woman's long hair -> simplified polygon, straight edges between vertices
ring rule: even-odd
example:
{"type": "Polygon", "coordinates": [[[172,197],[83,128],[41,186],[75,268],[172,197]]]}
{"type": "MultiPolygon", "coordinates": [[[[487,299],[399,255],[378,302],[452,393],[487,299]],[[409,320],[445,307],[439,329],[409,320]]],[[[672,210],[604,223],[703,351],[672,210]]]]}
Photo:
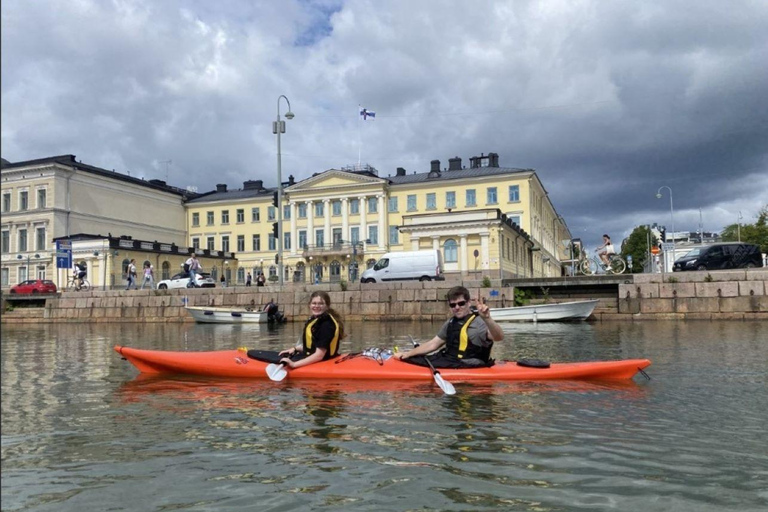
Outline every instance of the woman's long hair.
{"type": "Polygon", "coordinates": [[[327,307],[327,312],[335,319],[339,326],[340,333],[339,340],[343,339],[346,335],[342,316],[335,310],[331,306],[331,300],[329,295],[327,292],[318,290],[312,293],[310,297],[309,302],[311,303],[312,299],[316,297],[320,297],[325,303],[327,307]]]}

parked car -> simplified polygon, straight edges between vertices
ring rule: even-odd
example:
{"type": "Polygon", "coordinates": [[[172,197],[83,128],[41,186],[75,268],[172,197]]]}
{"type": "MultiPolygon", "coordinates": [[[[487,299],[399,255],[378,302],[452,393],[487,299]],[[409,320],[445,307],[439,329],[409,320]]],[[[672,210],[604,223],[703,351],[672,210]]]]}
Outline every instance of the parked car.
{"type": "Polygon", "coordinates": [[[752,244],[734,242],[717,244],[693,250],[675,261],[674,271],[703,270],[746,268],[763,267],[762,255],[759,246],[752,244]]]}
{"type": "MultiPolygon", "coordinates": [[[[189,278],[187,273],[182,272],[175,275],[168,279],[158,282],[157,289],[175,289],[186,288],[189,282],[189,278]]],[[[215,288],[215,283],[209,273],[196,273],[196,281],[199,286],[205,288],[215,288]]]]}
{"type": "Polygon", "coordinates": [[[48,280],[35,279],[37,280],[27,280],[11,287],[10,292],[12,294],[37,294],[42,293],[46,294],[57,293],[57,288],[54,282],[48,280]]]}

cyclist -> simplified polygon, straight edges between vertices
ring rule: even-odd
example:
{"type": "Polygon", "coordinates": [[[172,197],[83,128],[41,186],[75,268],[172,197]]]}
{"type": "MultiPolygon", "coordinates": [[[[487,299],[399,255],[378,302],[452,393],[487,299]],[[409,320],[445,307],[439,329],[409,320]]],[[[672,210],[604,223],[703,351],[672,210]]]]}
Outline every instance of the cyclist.
{"type": "Polygon", "coordinates": [[[610,238],[609,234],[603,234],[603,244],[595,250],[598,252],[599,256],[602,261],[605,269],[610,266],[610,255],[615,254],[615,250],[610,238]]]}
{"type": "Polygon", "coordinates": [[[75,272],[77,281],[76,285],[76,290],[80,290],[87,275],[87,265],[84,260],[80,262],[78,264],[77,262],[75,272]]]}

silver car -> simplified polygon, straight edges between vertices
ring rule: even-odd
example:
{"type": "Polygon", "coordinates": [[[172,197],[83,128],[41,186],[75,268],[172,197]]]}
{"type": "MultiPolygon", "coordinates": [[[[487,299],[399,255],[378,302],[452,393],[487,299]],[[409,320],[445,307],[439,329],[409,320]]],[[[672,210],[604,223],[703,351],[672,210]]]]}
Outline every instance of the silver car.
{"type": "MultiPolygon", "coordinates": [[[[188,273],[181,272],[168,279],[160,281],[157,286],[158,289],[178,289],[190,287],[189,284],[189,278],[188,273]]],[[[209,273],[196,273],[196,282],[198,286],[205,288],[215,288],[215,282],[211,277],[209,273]]]]}

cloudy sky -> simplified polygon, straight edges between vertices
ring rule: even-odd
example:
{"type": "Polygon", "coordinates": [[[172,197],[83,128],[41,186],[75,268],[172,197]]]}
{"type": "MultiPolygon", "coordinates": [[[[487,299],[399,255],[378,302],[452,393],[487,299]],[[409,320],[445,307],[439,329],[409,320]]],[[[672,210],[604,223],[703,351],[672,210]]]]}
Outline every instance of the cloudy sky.
{"type": "Polygon", "coordinates": [[[357,163],[359,156],[386,177],[400,167],[424,173],[435,158],[445,167],[449,159],[498,152],[501,166],[536,169],[554,204],[575,236],[594,246],[604,231],[620,241],[638,224],[670,222],[669,190],[656,199],[658,187],[672,188],[675,229],[717,231],[738,220],[751,223],[768,198],[768,3],[763,0],[650,0],[638,1],[568,0],[451,1],[375,0],[223,0],[219,2],[166,0],[2,0],[2,156],[11,162],[70,153],[86,163],[141,177],[167,179],[171,185],[209,190],[219,182],[238,189],[246,179],[263,179],[267,187],[276,185],[276,141],[272,131],[279,95],[287,95],[295,116],[282,139],[283,178],[292,173],[298,181],[323,170],[357,163]],[[376,112],[376,120],[360,122],[358,104],[376,112]]]}

